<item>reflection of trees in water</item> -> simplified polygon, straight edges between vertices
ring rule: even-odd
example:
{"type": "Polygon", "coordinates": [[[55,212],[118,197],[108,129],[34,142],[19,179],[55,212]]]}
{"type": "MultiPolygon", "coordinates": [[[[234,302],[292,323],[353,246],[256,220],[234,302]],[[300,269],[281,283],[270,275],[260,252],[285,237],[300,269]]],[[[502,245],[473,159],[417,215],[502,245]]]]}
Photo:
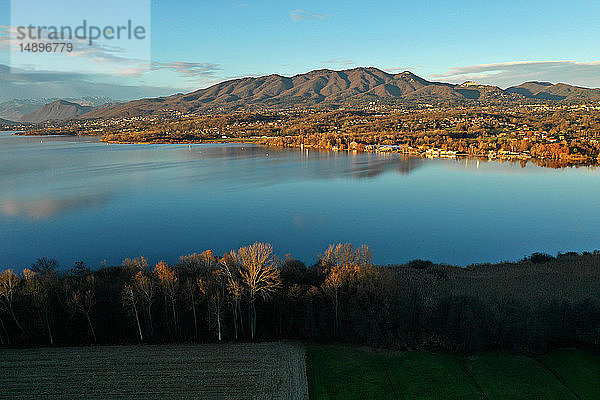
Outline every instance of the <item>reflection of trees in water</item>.
{"type": "Polygon", "coordinates": [[[420,158],[407,156],[383,155],[376,158],[367,158],[359,162],[353,163],[350,173],[359,178],[372,178],[389,171],[394,171],[405,176],[421,166],[424,160],[420,158]]]}
{"type": "Polygon", "coordinates": [[[532,159],[528,161],[530,161],[534,164],[541,167],[551,168],[556,169],[585,167],[591,169],[596,169],[597,165],[592,163],[572,164],[568,160],[544,159],[532,159]]]}
{"type": "Polygon", "coordinates": [[[532,166],[555,169],[575,168],[579,168],[583,167],[592,170],[597,169],[597,165],[588,163],[576,164],[572,164],[566,160],[544,159],[518,159],[514,158],[508,159],[490,159],[486,157],[472,157],[469,156],[465,157],[460,157],[456,159],[458,165],[466,167],[471,167],[474,165],[485,165],[496,166],[500,164],[522,169],[532,166]]]}

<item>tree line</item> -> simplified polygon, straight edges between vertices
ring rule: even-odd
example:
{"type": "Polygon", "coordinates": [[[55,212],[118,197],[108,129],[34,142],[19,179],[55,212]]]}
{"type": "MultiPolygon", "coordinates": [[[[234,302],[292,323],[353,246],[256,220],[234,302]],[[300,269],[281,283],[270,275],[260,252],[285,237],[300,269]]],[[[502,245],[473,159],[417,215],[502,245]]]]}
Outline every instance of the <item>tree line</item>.
{"type": "Polygon", "coordinates": [[[522,352],[542,352],[554,346],[573,344],[598,347],[600,343],[600,252],[560,254],[556,257],[537,253],[520,261],[459,267],[417,260],[401,265],[378,266],[373,263],[371,250],[367,246],[355,247],[350,244],[332,244],[320,254],[318,262],[309,267],[290,256],[278,259],[269,243],[254,243],[218,257],[210,250],[181,257],[175,265],[160,262],[152,267],[143,256],[124,260],[120,266],[91,269],[80,261],[69,271],[61,271],[56,260],[42,258],[20,273],[7,269],[0,273],[0,344],[4,346],[233,341],[292,339],[312,341],[338,341],[403,349],[431,348],[461,352],[500,349],[522,352]]]}

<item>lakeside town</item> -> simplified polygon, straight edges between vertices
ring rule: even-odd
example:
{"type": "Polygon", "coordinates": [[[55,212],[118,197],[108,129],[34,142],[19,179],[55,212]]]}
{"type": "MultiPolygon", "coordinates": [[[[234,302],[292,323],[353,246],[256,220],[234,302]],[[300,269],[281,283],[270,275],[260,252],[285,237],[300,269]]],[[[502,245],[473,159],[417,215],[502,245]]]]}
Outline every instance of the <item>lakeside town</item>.
{"type": "Polygon", "coordinates": [[[573,165],[595,165],[599,163],[600,149],[600,105],[595,103],[568,105],[536,104],[512,106],[495,105],[446,107],[426,104],[418,107],[394,107],[369,103],[361,107],[317,108],[295,108],[279,110],[257,109],[228,113],[203,115],[166,110],[158,114],[120,118],[76,119],[60,122],[46,122],[38,124],[20,124],[9,129],[21,131],[25,135],[88,135],[101,136],[103,141],[109,143],[184,143],[223,142],[251,142],[269,146],[322,149],[334,151],[360,151],[403,154],[431,158],[477,157],[498,160],[531,161],[543,166],[562,167],[573,165]]]}

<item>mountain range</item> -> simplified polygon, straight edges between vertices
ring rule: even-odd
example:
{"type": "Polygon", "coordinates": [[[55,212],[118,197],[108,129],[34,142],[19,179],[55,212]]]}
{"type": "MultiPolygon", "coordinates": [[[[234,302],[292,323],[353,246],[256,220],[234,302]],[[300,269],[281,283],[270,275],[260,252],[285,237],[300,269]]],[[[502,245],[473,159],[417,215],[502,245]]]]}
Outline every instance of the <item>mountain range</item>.
{"type": "Polygon", "coordinates": [[[148,115],[167,110],[174,110],[182,112],[204,112],[239,109],[246,107],[290,107],[354,103],[364,103],[374,101],[393,103],[448,103],[473,102],[514,103],[532,101],[559,101],[563,102],[600,101],[600,89],[582,88],[561,83],[553,84],[546,82],[530,82],[504,89],[498,87],[468,82],[459,85],[447,83],[428,81],[408,71],[397,74],[392,74],[370,67],[338,71],[330,70],[317,70],[291,77],[272,75],[231,80],[189,93],[156,98],[143,99],[107,106],[84,115],[85,118],[133,116],[148,115]]]}
{"type": "Polygon", "coordinates": [[[175,111],[186,113],[205,113],[246,109],[354,105],[378,102],[393,104],[485,104],[520,104],[528,102],[600,102],[600,89],[583,88],[562,83],[530,82],[504,89],[498,87],[468,82],[457,84],[428,81],[408,71],[392,74],[373,67],[364,67],[338,71],[323,69],[288,77],[277,75],[244,78],[225,81],[207,88],[184,94],[180,93],[165,97],[149,98],[114,104],[107,104],[90,109],[68,102],[54,102],[36,111],[23,115],[20,120],[34,122],[75,118],[105,118],[153,115],[175,111]]]}

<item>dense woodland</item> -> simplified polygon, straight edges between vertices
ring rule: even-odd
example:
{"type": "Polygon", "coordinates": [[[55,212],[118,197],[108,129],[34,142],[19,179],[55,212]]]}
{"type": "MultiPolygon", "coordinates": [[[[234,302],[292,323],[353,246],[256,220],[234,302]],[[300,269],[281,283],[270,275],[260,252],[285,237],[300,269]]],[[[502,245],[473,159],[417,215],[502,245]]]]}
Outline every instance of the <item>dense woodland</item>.
{"type": "Polygon", "coordinates": [[[53,259],[41,258],[20,274],[8,269],[0,273],[0,344],[7,346],[137,343],[243,341],[285,339],[346,342],[403,349],[428,348],[465,352],[494,349],[536,353],[567,344],[595,347],[600,346],[600,252],[560,254],[556,257],[537,253],[518,262],[457,267],[416,260],[404,265],[380,266],[373,265],[371,250],[365,246],[356,248],[349,244],[332,245],[323,251],[315,265],[308,267],[290,256],[279,259],[268,244],[256,243],[217,257],[210,250],[182,257],[174,266],[161,262],[152,267],[143,257],[124,260],[121,266],[91,269],[80,261],[67,272],[53,259]]]}

